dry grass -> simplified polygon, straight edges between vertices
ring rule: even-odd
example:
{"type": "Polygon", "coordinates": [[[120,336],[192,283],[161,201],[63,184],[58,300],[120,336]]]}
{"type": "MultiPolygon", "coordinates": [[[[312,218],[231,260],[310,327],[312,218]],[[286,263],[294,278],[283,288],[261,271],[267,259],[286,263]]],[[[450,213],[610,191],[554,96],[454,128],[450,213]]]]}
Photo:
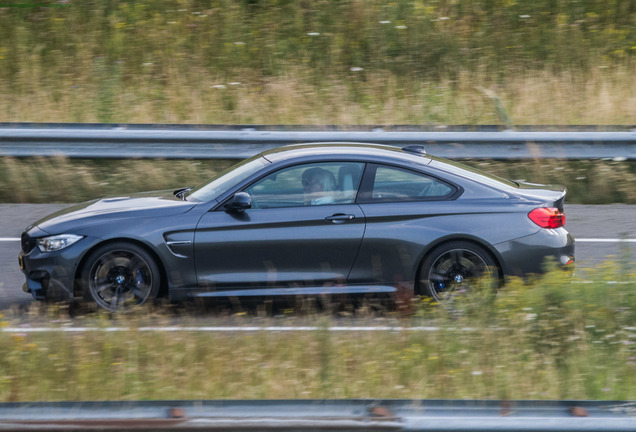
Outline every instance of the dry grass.
{"type": "Polygon", "coordinates": [[[499,96],[514,124],[632,124],[636,113],[636,33],[633,26],[636,10],[626,2],[556,2],[549,0],[526,2],[473,0],[469,3],[446,0],[431,2],[366,0],[299,2],[235,2],[223,0],[207,6],[196,0],[166,0],[134,3],[116,0],[78,2],[67,8],[0,8],[0,121],[69,122],[327,124],[499,124],[492,102],[480,89],[491,90],[499,96]]]}
{"type": "MultiPolygon", "coordinates": [[[[78,160],[55,157],[26,159],[0,158],[0,202],[11,203],[40,203],[63,202],[74,203],[107,196],[125,196],[134,192],[171,189],[205,183],[216,173],[230,165],[231,161],[197,160],[78,160]]],[[[565,185],[568,189],[567,203],[590,204],[627,203],[636,205],[636,164],[629,161],[574,161],[544,160],[505,162],[471,160],[466,163],[488,172],[507,178],[524,180],[537,183],[565,185]]]]}
{"type": "MultiPolygon", "coordinates": [[[[63,10],[0,8],[0,121],[249,124],[499,124],[503,122],[487,92],[495,93],[514,124],[633,124],[636,117],[636,95],[634,11],[629,2],[475,1],[414,2],[410,1],[216,2],[214,9],[194,0],[135,2],[108,0],[77,2],[63,10]]],[[[440,332],[329,333],[332,316],[301,317],[323,327],[315,332],[228,334],[190,333],[107,333],[0,334],[0,401],[177,399],[212,398],[367,398],[636,399],[635,275],[624,268],[609,268],[589,273],[593,284],[570,285],[554,273],[533,285],[511,284],[493,302],[477,298],[448,307],[420,303],[417,315],[399,325],[437,324],[440,332]]],[[[191,161],[80,161],[55,158],[29,159],[0,159],[0,202],[72,202],[141,190],[171,188],[202,183],[227,162],[191,161]]],[[[636,203],[636,171],[632,163],[607,161],[502,163],[471,161],[489,171],[510,177],[569,186],[568,202],[593,203],[618,202],[636,203]]],[[[87,324],[140,326],[150,320],[161,325],[172,317],[143,315],[120,318],[86,317],[87,324]]],[[[70,319],[56,315],[54,325],[66,325],[70,319]]]]}
{"type": "Polygon", "coordinates": [[[135,192],[171,189],[188,186],[195,186],[206,181],[233,162],[227,161],[209,161],[125,160],[106,161],[86,160],[70,160],[65,158],[55,157],[53,158],[34,158],[24,159],[4,158],[0,159],[0,182],[3,186],[0,196],[0,202],[46,203],[51,202],[78,202],[106,196],[125,196],[135,192]]]}
{"type": "MultiPolygon", "coordinates": [[[[72,325],[127,326],[133,330],[123,332],[45,333],[0,333],[0,375],[0,401],[107,400],[170,399],[200,399],[375,398],[582,399],[636,400],[636,299],[633,270],[612,267],[590,271],[587,278],[595,284],[570,283],[559,271],[531,284],[514,282],[501,291],[494,301],[488,296],[475,296],[444,306],[421,302],[417,315],[410,318],[359,316],[353,325],[362,323],[399,326],[436,325],[439,331],[331,332],[329,326],[343,324],[342,318],[334,322],[332,315],[287,313],[287,317],[247,318],[239,313],[230,320],[237,325],[315,325],[315,331],[214,333],[185,331],[171,333],[139,331],[140,326],[170,323],[172,318],[163,311],[122,317],[90,316],[73,320],[72,325]]],[[[67,318],[50,308],[51,326],[66,325],[67,318]]]]}
{"type": "Polygon", "coordinates": [[[44,79],[43,72],[31,71],[24,79],[22,95],[13,94],[7,84],[0,86],[0,121],[67,122],[101,122],[105,115],[110,122],[131,123],[252,124],[378,124],[502,124],[493,103],[482,89],[488,89],[498,96],[514,124],[552,125],[557,124],[631,124],[636,116],[636,80],[633,68],[614,67],[609,69],[599,69],[591,73],[535,71],[498,80],[485,73],[461,73],[456,79],[435,81],[419,80],[406,82],[388,73],[365,73],[364,79],[335,77],[316,86],[303,77],[307,74],[301,69],[283,77],[260,79],[248,76],[214,77],[203,71],[190,71],[189,77],[172,70],[166,79],[169,85],[158,87],[154,81],[134,80],[124,83],[116,83],[104,90],[99,83],[79,83],[67,78],[55,83],[55,88],[39,85],[44,79]],[[105,92],[112,96],[99,98],[105,92]]]}

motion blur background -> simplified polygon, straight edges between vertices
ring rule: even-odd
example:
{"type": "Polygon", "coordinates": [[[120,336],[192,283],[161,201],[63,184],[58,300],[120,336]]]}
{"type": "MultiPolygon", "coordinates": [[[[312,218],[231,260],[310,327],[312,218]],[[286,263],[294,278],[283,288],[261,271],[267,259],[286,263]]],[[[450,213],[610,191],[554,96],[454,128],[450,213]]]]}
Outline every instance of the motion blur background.
{"type": "MultiPolygon", "coordinates": [[[[0,122],[192,123],[196,124],[425,125],[442,129],[446,125],[633,125],[636,114],[636,5],[633,0],[397,0],[349,0],[345,1],[261,0],[59,1],[42,8],[16,0],[0,6],[0,122]]],[[[99,196],[201,183],[228,163],[202,162],[79,161],[56,158],[20,160],[0,158],[0,202],[75,202],[99,196]]],[[[472,160],[467,162],[504,177],[567,185],[569,203],[636,203],[636,164],[621,159],[606,161],[543,161],[499,163],[472,160]]]]}
{"type": "Polygon", "coordinates": [[[51,7],[27,7],[28,2],[15,0],[0,8],[0,121],[271,124],[500,124],[491,96],[496,96],[514,124],[633,124],[636,114],[636,3],[631,0],[338,0],[243,0],[75,1],[51,2],[51,7]]]}
{"type": "MultiPolygon", "coordinates": [[[[165,0],[150,1],[70,0],[35,7],[26,0],[0,1],[0,122],[57,122],[330,125],[423,125],[441,129],[448,125],[633,125],[636,118],[636,2],[629,0],[165,0]]],[[[555,271],[531,281],[513,281],[495,297],[479,292],[448,307],[421,298],[406,315],[363,301],[356,307],[323,299],[322,310],[308,298],[272,317],[267,303],[251,310],[229,303],[208,320],[245,326],[315,324],[315,331],[221,333],[134,331],[142,327],[191,323],[171,307],[138,315],[76,317],[65,305],[3,311],[0,328],[17,327],[18,332],[0,331],[0,401],[248,398],[455,398],[636,400],[636,276],[629,248],[616,246],[615,255],[595,269],[577,269],[577,280],[555,271]],[[369,323],[438,326],[436,331],[331,332],[328,327],[352,319],[355,326],[369,323]],[[25,332],[29,326],[72,327],[84,324],[98,330],[82,332],[25,332]],[[123,332],[99,331],[114,325],[134,330],[123,332]]],[[[36,211],[96,197],[199,184],[231,161],[83,160],[58,158],[0,158],[0,203],[48,203],[40,206],[3,206],[12,215],[24,215],[24,226],[34,221],[36,211]]],[[[466,161],[504,177],[567,185],[566,213],[568,204],[636,203],[636,166],[632,160],[466,161]]],[[[608,210],[588,210],[601,228],[622,232],[629,207],[607,206],[608,210]]],[[[9,242],[1,261],[17,272],[18,242],[9,242]]],[[[6,269],[0,283],[5,299],[21,292],[18,283],[9,282],[6,269]]],[[[18,238],[19,229],[1,232],[3,237],[18,238]]]]}

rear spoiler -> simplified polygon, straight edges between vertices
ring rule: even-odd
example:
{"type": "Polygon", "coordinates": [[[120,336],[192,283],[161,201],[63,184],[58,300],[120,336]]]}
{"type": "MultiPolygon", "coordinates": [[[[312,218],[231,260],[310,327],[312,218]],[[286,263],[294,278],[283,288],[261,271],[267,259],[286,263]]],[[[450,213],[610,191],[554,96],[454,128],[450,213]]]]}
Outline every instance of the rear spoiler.
{"type": "Polygon", "coordinates": [[[563,211],[564,205],[564,200],[567,193],[566,187],[561,185],[546,185],[536,184],[520,181],[515,181],[518,185],[518,194],[522,196],[526,196],[530,198],[544,200],[548,206],[557,208],[561,211],[563,211]]]}

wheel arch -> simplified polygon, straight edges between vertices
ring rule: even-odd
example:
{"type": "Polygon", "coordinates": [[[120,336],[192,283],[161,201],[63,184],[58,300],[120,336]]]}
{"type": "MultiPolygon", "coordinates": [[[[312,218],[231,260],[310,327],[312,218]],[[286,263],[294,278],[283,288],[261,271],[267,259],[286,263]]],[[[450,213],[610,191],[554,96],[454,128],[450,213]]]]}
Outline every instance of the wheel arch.
{"type": "Polygon", "coordinates": [[[82,287],[80,282],[81,278],[81,274],[87,261],[94,251],[103,246],[115,243],[129,243],[142,248],[155,260],[160,272],[160,288],[157,297],[165,297],[168,293],[168,282],[165,264],[158,254],[147,244],[140,240],[126,237],[110,238],[95,244],[87,251],[83,255],[75,271],[74,280],[73,295],[77,297],[82,295],[82,287]]]}
{"type": "Polygon", "coordinates": [[[416,262],[414,283],[415,290],[415,294],[421,294],[420,279],[423,263],[436,249],[450,243],[460,241],[473,244],[485,250],[495,262],[499,273],[499,277],[503,282],[504,274],[504,270],[502,264],[502,257],[492,245],[480,238],[468,235],[454,235],[441,238],[430,244],[416,262]]]}

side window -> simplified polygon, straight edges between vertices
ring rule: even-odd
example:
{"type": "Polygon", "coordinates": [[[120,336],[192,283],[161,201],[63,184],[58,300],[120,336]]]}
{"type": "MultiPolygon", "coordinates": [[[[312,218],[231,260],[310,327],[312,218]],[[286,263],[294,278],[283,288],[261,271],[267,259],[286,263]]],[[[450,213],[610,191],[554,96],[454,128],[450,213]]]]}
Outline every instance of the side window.
{"type": "Polygon", "coordinates": [[[315,205],[344,204],[354,203],[362,175],[364,164],[352,162],[329,162],[298,165],[279,170],[257,181],[244,190],[252,197],[252,208],[277,208],[315,205]]]}
{"type": "Polygon", "coordinates": [[[457,189],[453,186],[435,178],[416,172],[395,167],[383,166],[375,166],[369,172],[371,180],[364,194],[361,195],[360,202],[370,203],[371,202],[389,202],[412,201],[439,200],[447,198],[454,194],[457,189]]]}

